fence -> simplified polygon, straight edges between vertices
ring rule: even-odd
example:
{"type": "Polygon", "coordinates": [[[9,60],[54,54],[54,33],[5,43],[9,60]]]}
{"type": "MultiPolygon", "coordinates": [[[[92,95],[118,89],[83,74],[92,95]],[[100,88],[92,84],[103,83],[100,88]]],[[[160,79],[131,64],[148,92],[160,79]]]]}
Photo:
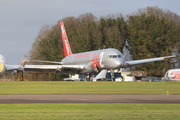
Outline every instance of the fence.
{"type": "Polygon", "coordinates": [[[164,78],[165,77],[143,77],[142,80],[145,81],[152,82],[165,81],[164,78]]]}

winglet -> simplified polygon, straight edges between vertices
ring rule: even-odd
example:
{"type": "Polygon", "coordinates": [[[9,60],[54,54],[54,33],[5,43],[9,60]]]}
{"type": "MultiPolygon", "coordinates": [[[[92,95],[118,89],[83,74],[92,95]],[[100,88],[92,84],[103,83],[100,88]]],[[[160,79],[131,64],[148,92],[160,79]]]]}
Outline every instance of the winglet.
{"type": "Polygon", "coordinates": [[[61,31],[62,35],[62,39],[63,43],[64,53],[65,57],[70,56],[68,55],[72,55],[71,49],[69,43],[65,29],[63,22],[60,22],[61,31]]]}

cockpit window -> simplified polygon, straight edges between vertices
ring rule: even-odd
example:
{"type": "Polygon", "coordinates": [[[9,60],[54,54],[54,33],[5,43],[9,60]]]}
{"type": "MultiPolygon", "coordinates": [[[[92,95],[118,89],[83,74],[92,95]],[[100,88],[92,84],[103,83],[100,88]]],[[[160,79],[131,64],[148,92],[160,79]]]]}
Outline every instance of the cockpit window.
{"type": "Polygon", "coordinates": [[[117,58],[117,55],[113,55],[113,58],[117,58]]]}
{"type": "Polygon", "coordinates": [[[108,55],[107,57],[108,59],[111,58],[121,58],[121,55],[108,55]]]}

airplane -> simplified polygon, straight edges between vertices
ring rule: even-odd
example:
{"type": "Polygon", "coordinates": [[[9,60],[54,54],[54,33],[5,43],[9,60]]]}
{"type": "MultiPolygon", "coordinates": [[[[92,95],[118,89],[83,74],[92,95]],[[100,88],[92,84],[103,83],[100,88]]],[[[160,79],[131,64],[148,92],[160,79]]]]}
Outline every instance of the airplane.
{"type": "Polygon", "coordinates": [[[105,78],[106,76],[107,71],[110,70],[113,74],[113,70],[118,69],[130,67],[147,64],[157,61],[160,61],[165,59],[166,58],[171,58],[176,56],[169,56],[154,58],[137,60],[129,61],[124,61],[124,57],[122,53],[119,50],[112,48],[97,50],[85,52],[73,54],[71,50],[67,35],[65,29],[63,22],[60,22],[60,26],[61,30],[63,45],[65,59],[64,57],[61,61],[61,62],[50,61],[32,60],[28,60],[31,62],[40,62],[53,63],[57,65],[28,65],[24,64],[23,66],[15,65],[7,65],[6,60],[1,54],[0,57],[0,75],[1,75],[6,71],[11,70],[24,71],[45,72],[54,72],[54,74],[65,74],[70,76],[70,77],[75,74],[85,74],[87,79],[90,79],[91,74],[95,73],[99,74],[92,80],[96,80],[101,78],[105,78]]]}

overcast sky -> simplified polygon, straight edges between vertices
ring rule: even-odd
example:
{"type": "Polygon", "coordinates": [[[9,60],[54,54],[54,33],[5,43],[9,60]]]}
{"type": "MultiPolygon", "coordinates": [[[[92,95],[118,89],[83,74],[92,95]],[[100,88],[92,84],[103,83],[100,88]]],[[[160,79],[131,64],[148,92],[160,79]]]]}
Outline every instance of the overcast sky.
{"type": "Polygon", "coordinates": [[[98,17],[107,15],[111,14],[122,13],[123,15],[130,14],[137,11],[140,8],[145,8],[148,6],[158,6],[159,8],[168,9],[171,11],[180,15],[180,0],[0,0],[0,52],[6,59],[9,64],[18,64],[23,56],[28,53],[31,48],[31,46],[35,39],[38,34],[38,32],[44,24],[52,25],[56,24],[58,20],[69,16],[73,16],[77,17],[81,14],[87,13],[91,13],[98,17]]]}

